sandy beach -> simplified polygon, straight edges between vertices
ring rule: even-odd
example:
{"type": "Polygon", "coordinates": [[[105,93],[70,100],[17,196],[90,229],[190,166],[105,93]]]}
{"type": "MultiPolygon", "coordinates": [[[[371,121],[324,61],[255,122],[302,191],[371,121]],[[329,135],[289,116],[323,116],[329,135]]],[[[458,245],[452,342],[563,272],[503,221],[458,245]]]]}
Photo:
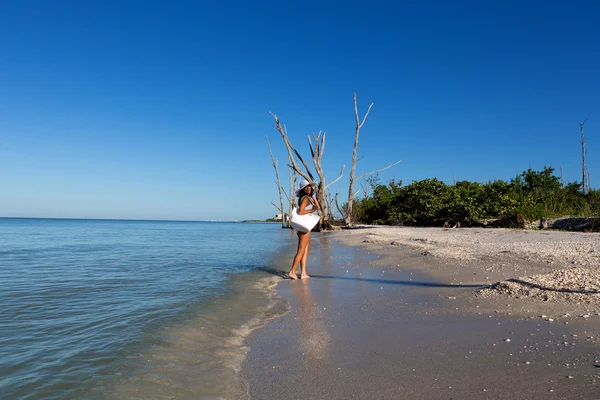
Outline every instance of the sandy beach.
{"type": "MultiPolygon", "coordinates": [[[[282,281],[278,286],[278,294],[289,303],[291,311],[252,333],[246,342],[250,349],[240,374],[247,384],[250,399],[600,399],[600,353],[599,349],[600,319],[598,272],[600,249],[600,234],[490,229],[446,229],[379,227],[361,227],[357,229],[317,234],[312,238],[308,281],[282,281]]],[[[289,257],[283,257],[271,273],[284,272],[289,257]]]]}
{"type": "MultiPolygon", "coordinates": [[[[416,259],[407,258],[408,265],[431,276],[452,284],[467,283],[481,285],[481,289],[465,293],[463,299],[478,302],[479,308],[484,305],[496,312],[525,317],[536,317],[544,315],[547,320],[571,317],[563,323],[579,318],[597,323],[600,318],[590,318],[600,313],[600,234],[531,230],[487,229],[460,229],[365,227],[357,230],[343,232],[337,237],[344,243],[355,246],[364,246],[385,256],[384,263],[389,263],[412,254],[416,259]],[[512,306],[501,305],[505,300],[511,300],[512,306]],[[481,301],[482,297],[492,300],[487,302],[481,301]]],[[[471,308],[464,306],[461,311],[475,311],[471,308]]]]}

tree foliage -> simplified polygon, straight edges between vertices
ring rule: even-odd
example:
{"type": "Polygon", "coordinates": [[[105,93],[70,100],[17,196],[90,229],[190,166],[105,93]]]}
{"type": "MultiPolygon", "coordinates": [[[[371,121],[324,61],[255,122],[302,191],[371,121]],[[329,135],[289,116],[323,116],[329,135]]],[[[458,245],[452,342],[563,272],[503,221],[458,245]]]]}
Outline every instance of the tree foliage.
{"type": "Polygon", "coordinates": [[[518,175],[509,182],[499,180],[482,183],[463,181],[448,185],[435,178],[418,181],[402,186],[402,181],[391,180],[388,184],[373,183],[374,188],[371,196],[357,200],[355,204],[354,218],[361,223],[380,224],[394,224],[428,226],[440,226],[447,222],[453,224],[460,222],[465,226],[476,226],[482,219],[499,218],[503,226],[518,226],[526,220],[534,220],[542,218],[552,218],[569,215],[576,216],[600,215],[600,191],[592,189],[584,193],[580,182],[572,182],[563,186],[551,167],[544,167],[542,171],[529,169],[518,175]]]}

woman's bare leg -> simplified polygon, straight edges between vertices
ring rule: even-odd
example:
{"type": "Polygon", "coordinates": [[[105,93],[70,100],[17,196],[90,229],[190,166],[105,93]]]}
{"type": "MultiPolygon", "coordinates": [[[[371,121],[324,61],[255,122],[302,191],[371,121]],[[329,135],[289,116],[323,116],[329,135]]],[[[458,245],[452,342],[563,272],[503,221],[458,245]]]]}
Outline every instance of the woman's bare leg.
{"type": "Polygon", "coordinates": [[[297,252],[293,260],[292,267],[288,275],[292,279],[297,279],[296,269],[298,265],[302,260],[304,253],[309,242],[310,237],[309,233],[302,232],[298,232],[298,245],[297,252]]]}
{"type": "Polygon", "coordinates": [[[306,273],[306,271],[307,260],[309,252],[310,242],[308,242],[304,251],[301,263],[301,279],[307,279],[311,277],[306,273]]]}

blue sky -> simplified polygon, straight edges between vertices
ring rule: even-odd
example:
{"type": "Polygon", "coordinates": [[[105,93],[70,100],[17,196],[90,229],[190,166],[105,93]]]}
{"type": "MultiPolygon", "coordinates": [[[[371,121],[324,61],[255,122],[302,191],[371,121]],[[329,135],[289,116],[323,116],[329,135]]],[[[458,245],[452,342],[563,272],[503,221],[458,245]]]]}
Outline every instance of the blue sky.
{"type": "MultiPolygon", "coordinates": [[[[278,114],[301,153],[307,155],[306,135],[322,130],[328,133],[324,161],[328,178],[335,178],[343,164],[350,165],[354,130],[352,95],[356,91],[362,112],[372,100],[375,105],[361,133],[359,175],[401,159],[403,163],[379,175],[383,181],[394,178],[408,182],[434,176],[445,181],[510,179],[527,168],[563,167],[565,181],[581,180],[579,122],[585,119],[591,187],[600,187],[600,5],[596,2],[520,1],[320,2],[33,1],[0,2],[0,216],[160,219],[231,219],[264,218],[276,213],[270,202],[278,197],[264,137],[268,133],[275,153],[284,165],[286,154],[268,111],[278,114]]],[[[336,186],[341,195],[347,194],[347,178],[336,186]]]]}

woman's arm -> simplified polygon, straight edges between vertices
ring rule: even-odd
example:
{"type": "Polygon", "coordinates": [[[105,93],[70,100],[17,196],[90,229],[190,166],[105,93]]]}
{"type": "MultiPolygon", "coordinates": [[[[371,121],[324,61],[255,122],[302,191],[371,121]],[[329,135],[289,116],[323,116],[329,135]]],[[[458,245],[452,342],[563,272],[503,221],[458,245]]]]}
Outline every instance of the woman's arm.
{"type": "Polygon", "coordinates": [[[314,202],[315,208],[316,209],[321,209],[320,203],[318,201],[315,193],[313,192],[311,196],[314,202]]]}

